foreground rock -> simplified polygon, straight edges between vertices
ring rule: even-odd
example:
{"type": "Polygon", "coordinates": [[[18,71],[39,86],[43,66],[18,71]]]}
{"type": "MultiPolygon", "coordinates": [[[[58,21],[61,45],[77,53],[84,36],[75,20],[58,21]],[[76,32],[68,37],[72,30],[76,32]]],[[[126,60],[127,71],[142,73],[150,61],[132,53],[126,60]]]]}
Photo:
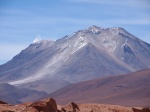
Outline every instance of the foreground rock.
{"type": "Polygon", "coordinates": [[[32,109],[33,107],[36,111],[37,112],[42,112],[40,111],[47,112],[56,112],[57,110],[57,106],[55,100],[51,98],[47,99],[41,101],[35,102],[29,106],[26,110],[30,110],[30,107],[32,109]]]}
{"type": "Polygon", "coordinates": [[[8,104],[6,102],[0,101],[0,104],[8,104]]]}
{"type": "Polygon", "coordinates": [[[61,107],[61,111],[64,112],[80,112],[80,110],[78,106],[78,105],[73,102],[70,103],[66,105],[61,107]]]}
{"type": "Polygon", "coordinates": [[[3,101],[0,105],[0,112],[57,112],[57,106],[55,100],[51,98],[49,98],[44,100],[43,100],[32,103],[28,103],[24,104],[16,105],[13,106],[5,103],[3,101]]]}
{"type": "Polygon", "coordinates": [[[136,108],[133,108],[133,111],[136,112],[150,112],[150,108],[144,108],[140,109],[136,108]]]}
{"type": "Polygon", "coordinates": [[[47,99],[46,99],[32,103],[27,103],[16,105],[10,105],[2,101],[0,101],[0,112],[150,112],[150,108],[136,108],[126,107],[115,105],[98,104],[77,104],[73,102],[72,102],[68,104],[63,106],[57,105],[54,99],[53,98],[49,98],[47,99]]]}

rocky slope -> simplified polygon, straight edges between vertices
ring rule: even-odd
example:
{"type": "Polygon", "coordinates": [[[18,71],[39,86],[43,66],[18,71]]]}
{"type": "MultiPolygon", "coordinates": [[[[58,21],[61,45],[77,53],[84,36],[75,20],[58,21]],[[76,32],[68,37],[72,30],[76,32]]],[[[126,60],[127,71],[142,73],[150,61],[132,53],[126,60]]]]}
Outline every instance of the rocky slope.
{"type": "Polygon", "coordinates": [[[148,108],[143,108],[141,107],[140,109],[138,108],[125,107],[116,105],[112,105],[96,104],[77,104],[73,102],[72,102],[68,104],[63,106],[57,105],[54,99],[53,98],[49,98],[44,100],[43,100],[32,103],[21,104],[17,105],[10,105],[2,101],[0,101],[0,111],[3,112],[150,112],[150,109],[148,108]]]}
{"type": "Polygon", "coordinates": [[[143,70],[129,74],[100,78],[88,81],[78,83],[74,84],[71,85],[61,89],[53,93],[48,95],[47,97],[51,97],[55,98],[58,103],[61,104],[65,104],[69,102],[74,101],[80,103],[92,103],[111,104],[115,105],[132,106],[150,106],[150,86],[149,88],[150,82],[150,69],[145,69],[147,70],[143,70]]]}
{"type": "MultiPolygon", "coordinates": [[[[45,81],[57,82],[59,84],[54,87],[53,91],[48,92],[52,92],[71,83],[74,83],[92,79],[99,77],[111,75],[122,74],[139,70],[147,68],[150,68],[150,44],[144,42],[131,34],[122,28],[106,28],[106,29],[95,26],[92,26],[87,29],[76,31],[73,35],[69,36],[65,36],[64,38],[54,41],[47,41],[45,40],[37,41],[24,50],[7,63],[0,66],[0,82],[6,82],[12,84],[30,88],[31,87],[36,86],[35,90],[39,90],[40,86],[37,86],[38,82],[45,81]],[[61,86],[59,85],[61,81],[61,86]]],[[[46,92],[47,89],[47,83],[43,84],[44,87],[46,92]]]]}

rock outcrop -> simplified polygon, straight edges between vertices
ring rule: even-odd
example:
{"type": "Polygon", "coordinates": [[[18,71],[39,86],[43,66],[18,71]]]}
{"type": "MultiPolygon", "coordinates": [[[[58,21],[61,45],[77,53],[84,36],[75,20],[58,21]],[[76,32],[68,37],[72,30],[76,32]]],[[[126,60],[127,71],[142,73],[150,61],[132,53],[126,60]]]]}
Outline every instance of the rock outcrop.
{"type": "Polygon", "coordinates": [[[6,102],[0,101],[0,104],[8,104],[6,102]]]}
{"type": "Polygon", "coordinates": [[[55,100],[51,98],[47,99],[40,101],[35,102],[29,106],[35,108],[37,111],[42,112],[40,111],[49,112],[56,112],[57,110],[57,106],[55,100]]]}
{"type": "Polygon", "coordinates": [[[150,112],[150,108],[137,108],[125,107],[117,105],[98,104],[77,104],[73,102],[72,102],[68,104],[63,106],[57,105],[55,100],[52,98],[47,98],[49,99],[40,100],[42,101],[37,101],[33,103],[27,103],[16,105],[10,105],[2,101],[0,101],[0,112],[150,112]]]}
{"type": "Polygon", "coordinates": [[[0,112],[57,112],[58,108],[57,110],[57,106],[55,100],[53,98],[50,98],[46,99],[32,103],[21,104],[19,105],[15,105],[11,106],[13,105],[8,105],[7,103],[0,101],[0,112]]]}
{"type": "Polygon", "coordinates": [[[77,104],[73,102],[70,103],[62,107],[61,110],[63,112],[80,112],[80,110],[77,104]]]}
{"type": "Polygon", "coordinates": [[[148,108],[136,109],[138,108],[133,108],[133,111],[136,112],[150,112],[150,109],[148,108]]]}

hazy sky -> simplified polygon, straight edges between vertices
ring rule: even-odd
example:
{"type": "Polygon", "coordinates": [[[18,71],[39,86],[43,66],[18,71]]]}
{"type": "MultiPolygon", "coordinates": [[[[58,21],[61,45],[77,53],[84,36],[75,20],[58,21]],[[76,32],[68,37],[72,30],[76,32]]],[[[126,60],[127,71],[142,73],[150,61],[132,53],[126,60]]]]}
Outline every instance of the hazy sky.
{"type": "Polygon", "coordinates": [[[11,59],[23,49],[27,47],[37,37],[43,39],[48,39],[55,40],[63,37],[66,35],[70,35],[74,32],[81,29],[85,29],[92,25],[96,25],[100,27],[122,27],[132,34],[141,39],[149,43],[150,43],[150,0],[0,0],[0,64],[4,63],[11,59]]]}

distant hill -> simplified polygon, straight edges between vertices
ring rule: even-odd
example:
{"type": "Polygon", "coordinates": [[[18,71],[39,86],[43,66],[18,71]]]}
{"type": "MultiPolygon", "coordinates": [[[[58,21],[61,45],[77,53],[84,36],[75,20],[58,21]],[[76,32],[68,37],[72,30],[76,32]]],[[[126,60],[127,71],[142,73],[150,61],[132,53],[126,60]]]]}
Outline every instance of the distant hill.
{"type": "Polygon", "coordinates": [[[0,100],[4,101],[11,104],[17,104],[23,102],[35,101],[37,99],[45,96],[46,95],[48,94],[42,91],[40,92],[38,91],[25,88],[19,88],[6,83],[2,83],[1,85],[0,83],[0,100]]]}
{"type": "Polygon", "coordinates": [[[65,104],[69,102],[74,101],[80,103],[93,103],[110,104],[128,106],[132,107],[133,106],[150,106],[150,69],[145,69],[147,70],[143,70],[129,74],[116,76],[105,77],[79,83],[73,84],[64,88],[61,89],[53,93],[48,95],[47,97],[51,97],[55,98],[59,105],[60,104],[65,104]]]}

